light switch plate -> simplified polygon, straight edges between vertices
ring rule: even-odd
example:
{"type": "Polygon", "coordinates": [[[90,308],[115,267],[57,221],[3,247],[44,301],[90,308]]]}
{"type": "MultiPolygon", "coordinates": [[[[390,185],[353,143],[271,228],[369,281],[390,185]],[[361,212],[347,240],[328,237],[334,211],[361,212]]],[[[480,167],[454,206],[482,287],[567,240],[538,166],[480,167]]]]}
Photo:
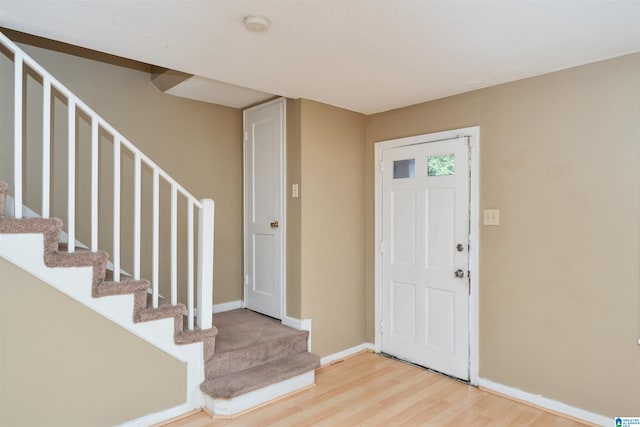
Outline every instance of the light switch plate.
{"type": "Polygon", "coordinates": [[[499,209],[484,209],[483,212],[484,225],[500,225],[500,213],[499,209]]]}

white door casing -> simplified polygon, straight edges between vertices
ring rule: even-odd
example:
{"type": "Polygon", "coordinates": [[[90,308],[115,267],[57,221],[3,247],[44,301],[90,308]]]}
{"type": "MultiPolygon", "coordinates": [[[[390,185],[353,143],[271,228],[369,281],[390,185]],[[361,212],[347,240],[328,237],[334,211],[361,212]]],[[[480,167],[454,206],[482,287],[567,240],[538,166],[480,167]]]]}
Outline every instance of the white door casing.
{"type": "Polygon", "coordinates": [[[470,245],[477,237],[477,216],[469,206],[477,204],[477,188],[470,192],[470,183],[476,185],[478,180],[470,179],[469,143],[473,142],[472,164],[478,161],[473,155],[477,149],[478,128],[470,128],[460,130],[376,143],[376,316],[376,349],[429,368],[475,383],[477,378],[477,280],[469,280],[468,273],[477,267],[477,245],[470,245]],[[452,175],[432,176],[428,173],[428,159],[454,154],[455,171],[452,175]]]}
{"type": "Polygon", "coordinates": [[[279,319],[283,317],[284,280],[285,204],[284,192],[285,162],[284,156],[285,102],[283,98],[248,109],[244,111],[244,244],[245,306],[250,309],[279,319]]]}

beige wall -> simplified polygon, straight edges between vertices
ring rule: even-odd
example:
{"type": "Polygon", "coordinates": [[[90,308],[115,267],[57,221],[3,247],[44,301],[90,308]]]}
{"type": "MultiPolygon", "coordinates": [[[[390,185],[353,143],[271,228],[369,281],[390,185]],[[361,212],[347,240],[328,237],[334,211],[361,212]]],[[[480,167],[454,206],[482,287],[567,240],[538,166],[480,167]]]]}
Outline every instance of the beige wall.
{"type": "Polygon", "coordinates": [[[184,364],[140,339],[3,259],[0,259],[0,334],[2,341],[0,348],[0,426],[101,426],[114,425],[184,403],[186,399],[186,372],[184,364]]]}
{"type": "Polygon", "coordinates": [[[287,214],[286,221],[286,302],[285,312],[287,316],[298,319],[302,319],[301,308],[302,304],[301,249],[301,197],[293,198],[291,191],[293,183],[301,187],[301,110],[302,100],[286,99],[286,174],[287,184],[285,193],[287,198],[286,203],[287,214]]]}
{"type": "Polygon", "coordinates": [[[312,318],[312,350],[322,357],[362,343],[365,339],[365,329],[364,212],[364,200],[365,116],[360,114],[308,100],[302,100],[301,111],[301,209],[302,223],[301,227],[302,245],[301,249],[302,287],[302,318],[312,318]]]}
{"type": "Polygon", "coordinates": [[[640,413],[640,348],[637,343],[640,326],[640,118],[640,55],[636,54],[384,113],[368,117],[366,165],[367,275],[367,339],[373,340],[373,142],[382,140],[480,124],[480,208],[500,208],[501,226],[480,228],[480,377],[609,416],[640,413]]]}
{"type": "MultiPolygon", "coordinates": [[[[54,51],[61,46],[55,43],[51,49],[22,44],[23,48],[43,66],[187,189],[198,198],[213,198],[216,203],[216,229],[214,302],[219,303],[242,299],[242,115],[241,110],[176,97],[160,93],[151,82],[149,72],[141,66],[118,60],[118,66],[105,61],[104,56],[86,51],[75,52],[92,59],[54,51]]],[[[54,122],[55,135],[61,142],[55,142],[53,149],[57,168],[64,165],[66,130],[66,106],[57,100],[54,122]]],[[[111,201],[106,198],[102,202],[101,247],[111,252],[111,233],[107,227],[111,220],[111,201]]],[[[61,196],[66,180],[54,180],[53,206],[55,215],[66,221],[66,196],[61,196]]],[[[123,268],[131,272],[131,219],[123,216],[123,268]]],[[[29,78],[26,108],[39,117],[41,89],[37,81],[29,78]]],[[[128,198],[132,188],[132,159],[123,154],[123,206],[131,204],[128,198]]],[[[168,201],[169,186],[164,184],[161,188],[161,202],[166,215],[161,216],[161,235],[168,242],[169,228],[168,201]]],[[[88,212],[88,179],[79,176],[77,185],[79,194],[78,212],[88,212]]],[[[41,135],[41,126],[34,121],[25,127],[27,146],[35,147],[41,135]]],[[[39,178],[39,155],[28,154],[35,160],[33,172],[26,175],[29,189],[39,178]]],[[[13,156],[4,154],[0,163],[0,178],[11,180],[10,165],[5,161],[13,156]]],[[[111,168],[101,168],[102,188],[111,193],[111,168]]],[[[0,116],[0,124],[8,124],[3,129],[4,134],[10,131],[11,112],[7,107],[0,116]]],[[[104,160],[111,162],[111,142],[106,138],[101,140],[104,160]]],[[[150,244],[150,220],[143,220],[143,247],[150,244]]],[[[87,224],[79,223],[78,238],[87,244],[89,231],[87,224]]],[[[80,119],[79,138],[89,138],[89,127],[80,119]]],[[[81,159],[88,156],[87,143],[81,143],[77,156],[81,159]]],[[[150,277],[150,257],[143,258],[143,274],[150,277]]],[[[143,202],[143,214],[149,214],[150,197],[144,197],[143,202]]],[[[168,265],[169,250],[160,252],[163,267],[168,265]]],[[[150,174],[146,170],[142,188],[150,188],[150,174]]],[[[28,190],[27,202],[38,199],[37,191],[28,190]]],[[[5,81],[0,87],[0,91],[10,94],[11,86],[5,81]]],[[[85,162],[79,162],[79,174],[88,175],[85,162]]],[[[4,71],[9,62],[0,55],[0,65],[4,71]]],[[[168,285],[168,274],[162,274],[162,285],[168,285]]],[[[186,215],[186,209],[181,203],[179,215],[186,215]]],[[[185,250],[180,255],[182,262],[186,260],[185,250]]],[[[2,144],[3,154],[11,150],[2,144]]],[[[8,144],[11,139],[3,138],[3,144],[8,144]]]]}

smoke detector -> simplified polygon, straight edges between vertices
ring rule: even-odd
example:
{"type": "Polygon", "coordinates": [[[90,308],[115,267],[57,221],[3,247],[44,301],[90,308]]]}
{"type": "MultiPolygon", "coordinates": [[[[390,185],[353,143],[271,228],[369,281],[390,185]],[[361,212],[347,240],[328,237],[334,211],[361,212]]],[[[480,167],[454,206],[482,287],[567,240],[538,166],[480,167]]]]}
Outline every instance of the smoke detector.
{"type": "Polygon", "coordinates": [[[261,15],[256,14],[252,14],[245,17],[243,22],[247,30],[254,32],[265,32],[269,29],[270,25],[270,21],[265,17],[261,15]]]}

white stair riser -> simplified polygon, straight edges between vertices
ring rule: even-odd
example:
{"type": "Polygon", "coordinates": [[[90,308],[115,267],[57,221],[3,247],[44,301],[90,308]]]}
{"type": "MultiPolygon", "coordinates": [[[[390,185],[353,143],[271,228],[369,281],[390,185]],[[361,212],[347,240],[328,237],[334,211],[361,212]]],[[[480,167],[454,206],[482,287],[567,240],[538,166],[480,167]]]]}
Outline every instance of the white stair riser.
{"type": "Polygon", "coordinates": [[[315,369],[305,373],[245,394],[229,399],[215,399],[205,395],[205,406],[216,415],[220,416],[231,417],[284,396],[309,387],[315,385],[315,369]]]}

